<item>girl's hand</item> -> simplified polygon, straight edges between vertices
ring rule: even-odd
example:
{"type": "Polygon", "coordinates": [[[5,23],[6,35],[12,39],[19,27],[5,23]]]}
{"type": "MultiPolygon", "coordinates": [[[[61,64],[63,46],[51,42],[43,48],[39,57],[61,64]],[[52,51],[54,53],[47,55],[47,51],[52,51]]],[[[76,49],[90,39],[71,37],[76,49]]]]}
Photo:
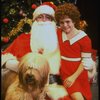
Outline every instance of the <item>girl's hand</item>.
{"type": "Polygon", "coordinates": [[[76,79],[75,78],[72,74],[71,76],[70,76],[64,80],[64,86],[67,88],[72,86],[76,79]]]}

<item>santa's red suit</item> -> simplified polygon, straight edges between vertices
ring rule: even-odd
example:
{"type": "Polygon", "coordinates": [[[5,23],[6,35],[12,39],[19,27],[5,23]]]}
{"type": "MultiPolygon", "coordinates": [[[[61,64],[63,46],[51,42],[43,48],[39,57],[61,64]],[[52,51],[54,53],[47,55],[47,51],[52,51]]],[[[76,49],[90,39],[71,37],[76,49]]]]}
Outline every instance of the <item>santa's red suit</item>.
{"type": "MultiPolygon", "coordinates": [[[[3,62],[3,65],[6,61],[5,57],[6,58],[8,55],[8,59],[6,60],[19,59],[25,55],[26,54],[30,52],[38,53],[38,49],[34,49],[35,48],[33,45],[32,47],[32,43],[34,46],[34,44],[32,40],[31,41],[32,36],[29,32],[29,34],[22,33],[24,34],[22,34],[16,38],[13,42],[7,49],[2,52],[3,60],[2,58],[3,62]]],[[[49,47],[51,46],[52,47],[48,50],[46,51],[46,49],[44,52],[44,56],[47,58],[50,65],[50,74],[59,75],[60,59],[60,54],[58,45],[56,45],[56,49],[52,52],[54,53],[50,53],[50,52],[51,49],[51,51],[55,48],[51,48],[55,45],[51,44],[47,45],[47,41],[45,41],[48,48],[49,47]],[[48,51],[49,51],[49,52],[47,52],[48,51]]],[[[55,85],[50,85],[50,87],[48,87],[49,91],[53,92],[52,93],[48,93],[48,95],[56,100],[56,98],[60,98],[62,100],[69,100],[71,99],[67,96],[66,96],[67,94],[65,89],[60,86],[59,88],[58,86],[54,84],[55,85]],[[60,89],[58,92],[58,88],[60,89]],[[56,93],[57,91],[58,93],[58,94],[56,93]],[[65,99],[66,98],[68,99],[65,99]]],[[[38,42],[37,38],[35,41],[34,39],[34,42],[38,45],[35,45],[36,47],[37,48],[39,43],[38,42]]],[[[50,35],[48,39],[47,37],[47,40],[50,39],[50,35]]],[[[41,35],[40,38],[41,39],[41,35]]],[[[39,41],[41,42],[41,40],[39,41]]]]}
{"type": "Polygon", "coordinates": [[[1,53],[4,54],[8,53],[12,54],[12,55],[17,57],[18,58],[24,57],[22,56],[30,52],[31,52],[30,45],[30,34],[26,34],[24,33],[22,34],[17,38],[16,38],[10,46],[4,51],[1,53]]]}

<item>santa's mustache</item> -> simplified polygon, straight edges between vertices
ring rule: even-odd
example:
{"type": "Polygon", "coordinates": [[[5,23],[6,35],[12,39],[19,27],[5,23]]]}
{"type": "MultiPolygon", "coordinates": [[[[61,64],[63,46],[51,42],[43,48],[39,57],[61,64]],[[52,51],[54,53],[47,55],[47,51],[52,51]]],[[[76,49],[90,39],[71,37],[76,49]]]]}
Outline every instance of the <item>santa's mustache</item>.
{"type": "Polygon", "coordinates": [[[40,21],[36,22],[38,21],[34,21],[32,25],[32,26],[37,25],[52,25],[53,24],[56,28],[56,23],[53,21],[45,21],[47,22],[40,21]]]}
{"type": "MultiPolygon", "coordinates": [[[[37,32],[41,33],[42,36],[43,32],[48,32],[48,34],[52,32],[52,34],[55,34],[56,33],[56,23],[54,21],[46,21],[46,22],[42,22],[41,20],[40,22],[34,21],[32,25],[32,28],[31,28],[31,34],[35,34],[37,32]],[[42,32],[42,33],[41,32],[42,32]]],[[[47,34],[47,33],[46,33],[47,34]]]]}

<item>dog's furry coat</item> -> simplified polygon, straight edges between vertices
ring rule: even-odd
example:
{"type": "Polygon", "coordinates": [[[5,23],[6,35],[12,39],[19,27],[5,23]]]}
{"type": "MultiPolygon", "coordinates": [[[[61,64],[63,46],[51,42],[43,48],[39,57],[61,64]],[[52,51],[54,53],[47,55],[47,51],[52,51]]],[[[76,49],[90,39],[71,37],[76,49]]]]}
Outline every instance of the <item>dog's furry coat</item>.
{"type": "Polygon", "coordinates": [[[44,100],[45,96],[45,90],[44,88],[48,80],[49,69],[49,65],[47,61],[43,56],[39,54],[34,54],[30,53],[26,55],[22,58],[22,59],[19,64],[19,73],[16,78],[14,82],[9,86],[7,91],[6,94],[5,100],[44,100]]]}

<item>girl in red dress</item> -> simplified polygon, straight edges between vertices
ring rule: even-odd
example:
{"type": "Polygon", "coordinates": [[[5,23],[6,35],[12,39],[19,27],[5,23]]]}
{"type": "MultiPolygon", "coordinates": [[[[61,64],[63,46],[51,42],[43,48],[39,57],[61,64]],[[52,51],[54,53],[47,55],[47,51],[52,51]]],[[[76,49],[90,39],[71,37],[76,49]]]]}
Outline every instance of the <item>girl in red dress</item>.
{"type": "MultiPolygon", "coordinates": [[[[61,53],[61,63],[60,74],[63,81],[63,84],[68,92],[72,100],[92,100],[92,98],[89,81],[88,80],[88,75],[87,70],[91,70],[94,68],[92,67],[94,63],[91,57],[92,46],[91,45],[91,41],[90,39],[85,32],[79,29],[79,24],[78,24],[80,21],[80,13],[77,8],[74,4],[66,3],[62,5],[59,5],[57,9],[55,14],[56,20],[60,26],[58,29],[58,36],[61,53]]],[[[63,99],[66,100],[68,99],[63,99]]]]}

